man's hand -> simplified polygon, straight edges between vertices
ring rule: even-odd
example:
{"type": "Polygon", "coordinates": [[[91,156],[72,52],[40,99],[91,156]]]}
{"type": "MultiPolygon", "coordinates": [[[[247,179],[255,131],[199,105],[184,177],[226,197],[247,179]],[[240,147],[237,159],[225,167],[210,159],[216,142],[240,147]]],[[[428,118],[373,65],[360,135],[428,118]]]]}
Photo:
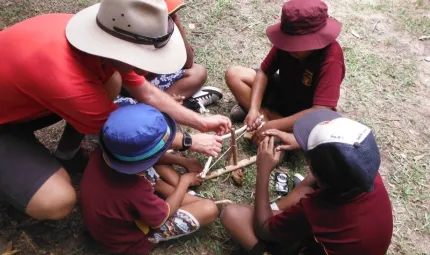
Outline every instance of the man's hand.
{"type": "Polygon", "coordinates": [[[201,178],[199,174],[195,173],[187,173],[183,175],[180,178],[188,183],[189,186],[193,186],[200,185],[204,180],[205,179],[201,178]]]}
{"type": "Polygon", "coordinates": [[[202,172],[203,168],[203,167],[199,160],[195,159],[187,159],[184,166],[186,168],[189,173],[198,173],[202,172]]]}
{"type": "Polygon", "coordinates": [[[222,146],[222,138],[219,136],[200,133],[202,134],[195,134],[191,135],[192,137],[192,144],[190,148],[191,151],[202,153],[210,156],[217,157],[220,152],[221,152],[222,146]]]}
{"type": "Polygon", "coordinates": [[[265,174],[269,175],[279,162],[280,158],[280,151],[275,151],[274,148],[274,137],[265,137],[263,141],[261,143],[258,149],[257,158],[257,170],[259,174],[265,174]]]}
{"type": "Polygon", "coordinates": [[[259,111],[252,109],[248,112],[244,122],[247,126],[248,128],[246,130],[251,132],[257,129],[261,124],[263,120],[260,117],[261,115],[259,111]]]}
{"type": "Polygon", "coordinates": [[[203,120],[203,126],[199,127],[199,131],[204,132],[215,131],[218,135],[222,135],[230,131],[231,127],[231,122],[229,118],[225,116],[219,115],[211,115],[213,116],[204,117],[203,120]]]}
{"type": "Polygon", "coordinates": [[[273,136],[279,138],[279,139],[283,144],[284,145],[280,145],[275,149],[278,151],[284,151],[300,149],[300,147],[295,138],[293,134],[285,132],[275,129],[270,129],[265,131],[264,132],[263,130],[262,135],[266,137],[269,136],[273,136]]]}
{"type": "Polygon", "coordinates": [[[257,145],[261,143],[261,141],[266,137],[262,134],[266,131],[272,129],[276,129],[277,127],[274,121],[268,121],[259,129],[255,131],[254,135],[252,137],[252,142],[257,145]]]}

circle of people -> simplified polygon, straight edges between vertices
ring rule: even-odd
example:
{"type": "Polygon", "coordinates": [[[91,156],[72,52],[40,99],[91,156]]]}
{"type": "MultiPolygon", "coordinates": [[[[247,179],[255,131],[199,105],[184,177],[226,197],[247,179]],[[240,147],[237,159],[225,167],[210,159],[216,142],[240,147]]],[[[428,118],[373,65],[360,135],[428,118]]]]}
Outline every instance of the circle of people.
{"type": "MultiPolygon", "coordinates": [[[[372,129],[354,120],[344,117],[336,111],[341,85],[346,73],[343,51],[336,39],[341,31],[341,23],[328,15],[327,5],[321,0],[291,0],[283,3],[280,21],[268,27],[266,33],[273,46],[258,69],[238,66],[229,67],[225,75],[226,84],[237,101],[228,117],[220,115],[203,116],[207,106],[220,100],[223,95],[219,88],[206,86],[207,72],[204,66],[194,63],[194,50],[186,37],[179,12],[186,5],[180,0],[104,0],[75,14],[49,14],[37,16],[15,24],[0,32],[0,162],[0,199],[38,220],[60,220],[70,214],[79,200],[84,223],[94,239],[109,252],[124,254],[148,254],[158,243],[191,234],[219,218],[227,233],[249,254],[385,254],[391,241],[393,221],[390,201],[379,172],[380,156],[372,129]],[[253,133],[252,140],[258,147],[254,205],[222,204],[203,197],[189,188],[205,181],[199,174],[204,169],[198,160],[169,153],[167,150],[192,151],[215,157],[221,152],[222,135],[231,130],[231,121],[242,122],[253,133]],[[291,192],[280,200],[271,203],[269,197],[269,177],[280,160],[280,153],[286,150],[302,150],[310,171],[291,192]],[[65,119],[66,124],[56,150],[52,153],[38,141],[34,132],[65,119]],[[86,134],[99,134],[98,147],[90,154],[79,146],[86,134]],[[83,173],[78,197],[71,183],[70,174],[83,173]],[[198,130],[195,135],[178,130],[176,123],[198,130]],[[183,166],[188,171],[181,176],[172,165],[183,166]]],[[[243,178],[243,172],[235,177],[243,178]]]]}

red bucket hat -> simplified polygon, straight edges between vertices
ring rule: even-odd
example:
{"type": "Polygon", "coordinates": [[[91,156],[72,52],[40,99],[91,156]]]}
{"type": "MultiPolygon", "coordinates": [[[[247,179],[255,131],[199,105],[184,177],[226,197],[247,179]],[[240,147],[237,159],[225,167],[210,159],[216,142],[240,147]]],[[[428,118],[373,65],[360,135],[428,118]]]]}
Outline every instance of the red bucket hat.
{"type": "Polygon", "coordinates": [[[341,24],[336,20],[328,16],[327,5],[320,0],[292,0],[285,2],[282,8],[281,22],[277,24],[268,27],[266,33],[271,42],[279,49],[292,52],[322,49],[331,43],[336,40],[341,30],[341,24]]]}

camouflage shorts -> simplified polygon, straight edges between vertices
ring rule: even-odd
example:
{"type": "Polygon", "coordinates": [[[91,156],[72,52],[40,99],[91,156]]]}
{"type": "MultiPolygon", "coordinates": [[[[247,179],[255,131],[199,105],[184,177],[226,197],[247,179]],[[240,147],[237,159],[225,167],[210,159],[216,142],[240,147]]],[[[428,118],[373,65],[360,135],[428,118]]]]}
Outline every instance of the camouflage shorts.
{"type": "Polygon", "coordinates": [[[188,235],[198,230],[200,226],[196,218],[188,212],[184,210],[179,209],[173,216],[169,217],[165,223],[159,228],[151,230],[148,236],[148,240],[154,244],[158,243],[162,241],[167,241],[171,239],[175,239],[183,236],[188,235]]]}

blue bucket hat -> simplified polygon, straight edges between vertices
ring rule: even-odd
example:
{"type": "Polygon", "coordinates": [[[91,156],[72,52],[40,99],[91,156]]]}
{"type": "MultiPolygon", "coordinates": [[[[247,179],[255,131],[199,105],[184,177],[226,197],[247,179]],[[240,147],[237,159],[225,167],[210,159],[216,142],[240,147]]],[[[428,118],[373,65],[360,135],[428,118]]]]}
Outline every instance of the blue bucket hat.
{"type": "Polygon", "coordinates": [[[293,128],[294,135],[301,148],[303,149],[309,160],[314,174],[331,188],[339,191],[358,190],[362,192],[367,192],[373,190],[373,183],[379,169],[380,163],[380,155],[375,138],[370,128],[360,123],[350,119],[342,117],[339,113],[328,110],[315,110],[303,116],[297,120],[293,128]]]}
{"type": "Polygon", "coordinates": [[[128,105],[121,107],[110,114],[100,133],[100,142],[106,163],[112,168],[120,173],[129,174],[136,174],[151,168],[158,160],[170,147],[174,139],[176,132],[176,125],[173,119],[169,115],[160,112],[153,107],[145,104],[137,104],[133,105],[128,105]]]}

